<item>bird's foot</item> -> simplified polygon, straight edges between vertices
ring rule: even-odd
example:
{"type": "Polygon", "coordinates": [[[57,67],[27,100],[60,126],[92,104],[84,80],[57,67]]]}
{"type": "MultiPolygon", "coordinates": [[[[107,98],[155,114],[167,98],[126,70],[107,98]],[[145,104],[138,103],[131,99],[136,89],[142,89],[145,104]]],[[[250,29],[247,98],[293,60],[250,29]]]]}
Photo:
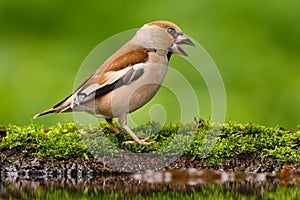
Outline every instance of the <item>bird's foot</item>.
{"type": "Polygon", "coordinates": [[[138,138],[133,141],[126,141],[121,144],[125,145],[130,144],[137,143],[148,146],[154,143],[155,142],[149,142],[145,141],[149,139],[150,138],[148,137],[144,139],[138,139],[138,138]]]}

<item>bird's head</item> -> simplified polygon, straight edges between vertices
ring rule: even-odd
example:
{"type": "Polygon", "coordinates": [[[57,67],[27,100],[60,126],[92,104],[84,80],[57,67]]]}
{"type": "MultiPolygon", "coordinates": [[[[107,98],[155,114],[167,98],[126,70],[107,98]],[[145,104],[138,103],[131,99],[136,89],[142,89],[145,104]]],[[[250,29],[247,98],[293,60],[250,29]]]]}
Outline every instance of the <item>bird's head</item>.
{"type": "Polygon", "coordinates": [[[144,25],[141,29],[138,30],[134,38],[133,38],[136,43],[141,46],[145,48],[150,48],[163,50],[169,52],[186,56],[188,55],[180,45],[184,44],[192,46],[195,46],[193,42],[185,35],[183,33],[179,27],[175,24],[171,22],[167,21],[155,21],[144,25]]]}

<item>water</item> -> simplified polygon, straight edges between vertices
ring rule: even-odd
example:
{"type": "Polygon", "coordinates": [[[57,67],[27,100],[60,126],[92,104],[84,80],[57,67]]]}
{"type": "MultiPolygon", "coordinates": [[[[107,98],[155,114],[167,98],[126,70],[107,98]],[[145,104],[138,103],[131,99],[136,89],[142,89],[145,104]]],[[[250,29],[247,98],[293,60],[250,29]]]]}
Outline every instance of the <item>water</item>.
{"type": "Polygon", "coordinates": [[[255,173],[229,172],[218,170],[207,170],[191,168],[192,169],[152,171],[147,171],[143,173],[136,174],[114,173],[109,172],[100,174],[84,173],[70,170],[66,173],[62,173],[58,171],[51,173],[37,169],[29,171],[2,171],[0,182],[0,199],[100,199],[139,199],[143,198],[160,199],[265,199],[300,199],[300,173],[298,169],[287,169],[277,173],[255,173]]]}

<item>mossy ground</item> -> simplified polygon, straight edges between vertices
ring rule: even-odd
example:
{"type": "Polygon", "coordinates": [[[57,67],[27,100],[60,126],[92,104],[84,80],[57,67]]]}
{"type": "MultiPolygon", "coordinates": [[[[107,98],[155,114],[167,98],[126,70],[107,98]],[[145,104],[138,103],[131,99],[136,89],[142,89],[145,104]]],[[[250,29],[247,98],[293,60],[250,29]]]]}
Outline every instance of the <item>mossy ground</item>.
{"type": "Polygon", "coordinates": [[[176,153],[179,147],[186,147],[183,156],[200,160],[215,166],[225,162],[229,159],[251,155],[251,159],[256,159],[256,161],[262,163],[272,160],[285,164],[300,164],[300,130],[289,131],[279,127],[272,128],[254,124],[238,124],[233,122],[229,122],[224,124],[215,124],[205,120],[200,119],[191,124],[182,125],[178,124],[170,124],[162,127],[157,123],[153,122],[146,125],[135,128],[134,131],[142,138],[150,135],[149,141],[155,141],[153,145],[147,146],[136,144],[123,145],[122,143],[127,140],[131,140],[130,136],[124,132],[116,135],[105,122],[101,122],[97,125],[83,126],[72,123],[61,124],[57,124],[48,128],[32,123],[26,126],[9,125],[0,127],[0,139],[1,137],[0,151],[2,155],[6,155],[6,160],[14,159],[14,156],[8,156],[8,154],[26,158],[36,158],[45,159],[52,162],[81,158],[88,160],[97,158],[102,155],[114,155],[118,153],[112,146],[117,146],[125,151],[140,152],[147,152],[158,151],[164,147],[168,154],[176,153]],[[101,144],[101,153],[96,156],[91,147],[99,147],[101,144]]]}

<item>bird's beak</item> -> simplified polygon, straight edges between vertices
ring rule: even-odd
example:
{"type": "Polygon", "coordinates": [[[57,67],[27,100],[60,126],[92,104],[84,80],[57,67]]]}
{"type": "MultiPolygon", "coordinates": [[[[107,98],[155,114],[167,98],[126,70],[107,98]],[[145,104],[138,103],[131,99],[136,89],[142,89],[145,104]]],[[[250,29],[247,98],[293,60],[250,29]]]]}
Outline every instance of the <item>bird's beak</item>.
{"type": "Polygon", "coordinates": [[[173,53],[185,56],[189,56],[188,55],[181,46],[178,46],[182,44],[183,44],[195,47],[195,45],[186,35],[182,34],[180,34],[180,36],[179,34],[175,40],[174,44],[169,48],[169,51],[173,52],[173,53]]]}

